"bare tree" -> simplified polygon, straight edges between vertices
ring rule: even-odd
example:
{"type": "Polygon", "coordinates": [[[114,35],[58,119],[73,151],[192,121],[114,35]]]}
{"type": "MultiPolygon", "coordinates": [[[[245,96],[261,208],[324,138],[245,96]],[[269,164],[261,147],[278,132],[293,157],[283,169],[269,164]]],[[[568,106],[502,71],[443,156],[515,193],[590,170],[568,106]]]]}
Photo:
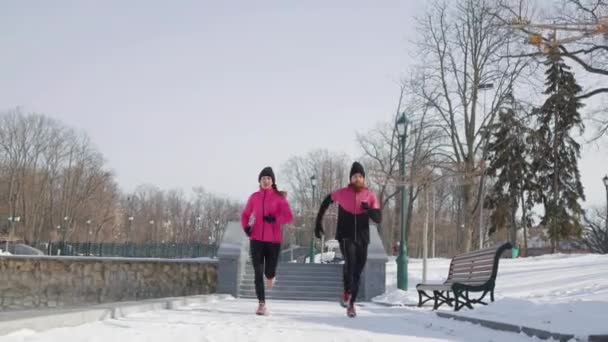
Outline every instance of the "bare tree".
{"type": "Polygon", "coordinates": [[[585,225],[583,232],[583,242],[588,249],[595,253],[604,254],[608,254],[608,218],[598,210],[596,210],[592,217],[584,215],[585,225]]]}
{"type": "Polygon", "coordinates": [[[424,56],[424,65],[420,66],[419,84],[414,89],[415,93],[431,106],[442,122],[441,127],[448,137],[450,146],[440,153],[447,158],[446,163],[451,170],[462,175],[462,194],[465,232],[463,249],[467,251],[473,247],[474,224],[475,212],[480,209],[483,179],[479,161],[484,159],[487,152],[488,133],[485,127],[493,123],[496,116],[496,108],[500,107],[507,94],[513,91],[515,83],[526,67],[526,60],[503,58],[499,57],[510,49],[514,36],[499,25],[501,23],[494,13],[501,10],[489,0],[459,0],[448,3],[434,3],[428,13],[418,20],[420,36],[417,46],[420,54],[424,56]],[[484,90],[492,93],[489,108],[484,109],[480,100],[484,90]]]}
{"type": "MultiPolygon", "coordinates": [[[[571,61],[585,73],[589,86],[585,91],[577,96],[581,100],[608,94],[608,88],[603,85],[608,74],[608,2],[604,0],[562,0],[558,6],[542,4],[544,10],[533,12],[531,0],[500,0],[501,14],[497,16],[503,23],[504,27],[509,27],[527,36],[526,43],[533,45],[527,52],[511,54],[510,57],[531,59],[542,65],[544,58],[554,45],[562,57],[571,61]]],[[[595,110],[590,110],[586,119],[597,128],[595,137],[591,140],[596,140],[608,133],[608,119],[605,108],[599,108],[595,110]]]]}
{"type": "Polygon", "coordinates": [[[45,242],[129,242],[136,243],[159,242],[192,242],[217,243],[221,240],[224,228],[229,220],[237,220],[242,206],[238,202],[206,192],[201,188],[195,188],[191,199],[180,189],[165,191],[151,185],[138,186],[133,193],[121,193],[113,174],[107,170],[103,156],[93,145],[85,133],[77,132],[58,121],[39,114],[23,114],[19,108],[0,115],[0,226],[5,234],[12,233],[14,227],[16,238],[34,244],[45,242]],[[6,220],[17,216],[21,217],[19,222],[6,220]]]}
{"type": "Polygon", "coordinates": [[[89,221],[98,207],[92,204],[97,202],[103,187],[112,186],[113,176],[104,169],[103,157],[92,145],[86,134],[73,131],[59,122],[39,114],[23,114],[20,109],[14,109],[0,115],[0,177],[6,185],[5,197],[0,199],[1,215],[22,218],[14,228],[18,239],[23,239],[34,244],[52,239],[66,239],[73,235],[82,236],[85,230],[87,237],[89,229],[85,229],[85,221],[89,221]]]}
{"type": "Polygon", "coordinates": [[[195,187],[191,196],[187,196],[182,190],[176,189],[165,191],[153,185],[139,185],[132,194],[126,194],[122,196],[121,205],[117,213],[117,221],[119,225],[119,230],[128,233],[129,240],[137,243],[154,242],[189,243],[193,242],[202,243],[220,243],[227,221],[238,220],[242,205],[235,201],[206,192],[202,187],[195,187]],[[129,221],[130,216],[133,220],[129,221]]]}
{"type": "MultiPolygon", "coordinates": [[[[288,185],[290,204],[294,212],[294,226],[290,229],[298,229],[296,243],[302,245],[312,238],[313,230],[312,223],[322,199],[331,192],[348,184],[348,173],[352,160],[346,155],[342,153],[334,153],[327,150],[314,150],[303,156],[295,156],[288,159],[281,168],[288,185]],[[317,178],[316,197],[313,204],[311,176],[317,178]]],[[[336,211],[330,208],[325,217],[326,236],[332,236],[335,228],[336,211]]]]}
{"type": "MultiPolygon", "coordinates": [[[[435,166],[434,160],[440,157],[435,155],[445,141],[441,128],[429,113],[430,106],[418,104],[417,97],[411,98],[404,94],[410,85],[403,81],[400,90],[400,95],[394,120],[378,125],[378,127],[363,134],[358,134],[357,138],[368,170],[368,182],[378,195],[383,211],[382,237],[387,249],[394,245],[399,236],[400,205],[398,195],[399,185],[406,184],[409,190],[408,205],[408,226],[411,227],[412,219],[415,215],[415,203],[420,192],[433,181],[431,175],[435,166]],[[406,179],[400,179],[399,172],[399,164],[402,154],[395,122],[402,113],[406,113],[411,123],[405,148],[405,167],[407,171],[406,179]]],[[[408,229],[408,242],[413,242],[410,238],[414,229],[408,229]]]]}

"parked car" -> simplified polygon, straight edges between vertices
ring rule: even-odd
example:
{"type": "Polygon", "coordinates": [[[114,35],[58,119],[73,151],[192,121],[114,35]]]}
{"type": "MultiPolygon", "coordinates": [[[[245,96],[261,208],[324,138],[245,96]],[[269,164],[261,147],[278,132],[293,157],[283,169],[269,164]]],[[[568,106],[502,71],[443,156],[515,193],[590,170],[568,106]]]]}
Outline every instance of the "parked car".
{"type": "Polygon", "coordinates": [[[38,249],[28,245],[20,243],[15,243],[17,244],[9,244],[9,252],[14,255],[44,255],[44,253],[38,249]]]}

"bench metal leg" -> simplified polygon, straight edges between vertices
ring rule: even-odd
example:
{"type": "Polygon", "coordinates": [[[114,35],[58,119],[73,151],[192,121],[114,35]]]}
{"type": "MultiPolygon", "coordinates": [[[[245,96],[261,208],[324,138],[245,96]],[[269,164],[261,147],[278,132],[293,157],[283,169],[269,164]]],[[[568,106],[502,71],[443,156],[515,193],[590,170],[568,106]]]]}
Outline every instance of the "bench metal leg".
{"type": "Polygon", "coordinates": [[[484,305],[488,305],[487,304],[486,302],[483,302],[483,298],[485,297],[488,292],[487,290],[485,291],[484,291],[481,297],[474,302],[482,304],[484,305]]]}
{"type": "Polygon", "coordinates": [[[483,298],[487,295],[488,291],[486,289],[479,298],[475,299],[470,299],[468,290],[466,293],[467,298],[469,303],[487,305],[487,303],[483,301],[483,298]]]}
{"type": "Polygon", "coordinates": [[[453,307],[453,303],[454,299],[450,295],[450,290],[445,291],[437,290],[432,290],[432,296],[424,290],[417,290],[419,299],[417,307],[420,307],[426,303],[432,300],[433,302],[433,310],[437,310],[441,305],[446,304],[451,307],[453,307]]]}
{"type": "Polygon", "coordinates": [[[451,307],[453,307],[452,303],[453,301],[454,300],[450,298],[450,291],[446,291],[446,301],[447,299],[446,304],[447,304],[451,307]]]}
{"type": "Polygon", "coordinates": [[[467,291],[465,291],[464,295],[462,290],[454,290],[455,301],[456,303],[454,307],[454,311],[459,311],[461,308],[465,306],[469,308],[469,309],[473,309],[472,304],[471,306],[472,301],[470,299],[467,291]]]}
{"type": "Polygon", "coordinates": [[[436,298],[435,302],[436,302],[434,309],[435,310],[441,306],[441,305],[446,304],[452,307],[452,301],[454,301],[450,298],[449,293],[451,291],[434,291],[434,297],[436,298]]]}
{"type": "Polygon", "coordinates": [[[435,300],[436,303],[436,299],[435,298],[428,295],[425,291],[419,290],[418,289],[419,300],[418,307],[420,307],[427,302],[431,300],[435,300]],[[423,296],[427,298],[423,300],[422,298],[423,296]]]}
{"type": "Polygon", "coordinates": [[[466,301],[465,305],[470,309],[473,309],[472,304],[471,306],[472,302],[471,299],[469,297],[469,291],[466,291],[466,301]]]}
{"type": "Polygon", "coordinates": [[[454,301],[456,302],[454,310],[458,311],[465,306],[473,310],[473,304],[477,304],[488,305],[488,303],[483,301],[483,300],[488,293],[490,293],[490,296],[493,297],[493,290],[484,290],[480,297],[472,299],[470,298],[470,294],[468,290],[454,290],[454,297],[455,297],[454,301]]]}
{"type": "Polygon", "coordinates": [[[433,310],[438,310],[436,309],[440,306],[439,299],[438,291],[433,291],[434,303],[433,310]]]}

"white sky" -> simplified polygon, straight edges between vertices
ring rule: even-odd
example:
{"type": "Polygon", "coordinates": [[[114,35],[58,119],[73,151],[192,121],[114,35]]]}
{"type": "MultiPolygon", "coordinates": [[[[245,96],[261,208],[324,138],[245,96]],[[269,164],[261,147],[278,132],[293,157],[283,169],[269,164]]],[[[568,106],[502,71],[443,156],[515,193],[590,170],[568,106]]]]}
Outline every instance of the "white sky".
{"type": "MultiPolygon", "coordinates": [[[[182,188],[187,191],[193,186],[202,185],[208,190],[242,200],[257,187],[257,174],[266,164],[274,167],[279,182],[281,164],[291,156],[322,148],[359,155],[354,135],[392,118],[398,95],[398,82],[410,64],[410,41],[415,38],[413,15],[422,14],[424,1],[383,0],[379,1],[255,1],[149,1],[14,1],[4,1],[0,8],[0,111],[20,106],[27,112],[36,111],[59,119],[69,126],[86,131],[107,159],[122,188],[128,191],[143,183],[152,183],[164,188],[182,188]]],[[[605,196],[601,178],[608,170],[606,144],[600,150],[586,151],[580,166],[589,203],[603,205],[605,196]]]]}

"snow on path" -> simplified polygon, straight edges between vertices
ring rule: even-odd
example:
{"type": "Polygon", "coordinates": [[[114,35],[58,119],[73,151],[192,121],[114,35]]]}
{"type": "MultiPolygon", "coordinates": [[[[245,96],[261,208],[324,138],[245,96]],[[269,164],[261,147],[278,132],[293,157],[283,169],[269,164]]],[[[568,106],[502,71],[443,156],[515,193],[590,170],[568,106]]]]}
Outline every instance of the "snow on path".
{"type": "Polygon", "coordinates": [[[531,341],[527,336],[499,332],[471,324],[438,318],[427,310],[382,307],[374,304],[366,304],[358,309],[358,318],[345,317],[345,311],[337,303],[274,301],[268,303],[270,314],[262,317],[253,315],[256,304],[254,300],[233,300],[216,300],[209,303],[178,308],[174,310],[155,311],[133,315],[123,318],[92,323],[70,328],[59,328],[40,333],[24,330],[0,337],[0,342],[59,342],[72,341],[95,342],[121,341],[134,342],[177,341],[181,342],[256,341],[272,342],[277,341],[295,342],[300,341],[410,341],[419,342],[442,341],[483,341],[504,342],[531,341]]]}

